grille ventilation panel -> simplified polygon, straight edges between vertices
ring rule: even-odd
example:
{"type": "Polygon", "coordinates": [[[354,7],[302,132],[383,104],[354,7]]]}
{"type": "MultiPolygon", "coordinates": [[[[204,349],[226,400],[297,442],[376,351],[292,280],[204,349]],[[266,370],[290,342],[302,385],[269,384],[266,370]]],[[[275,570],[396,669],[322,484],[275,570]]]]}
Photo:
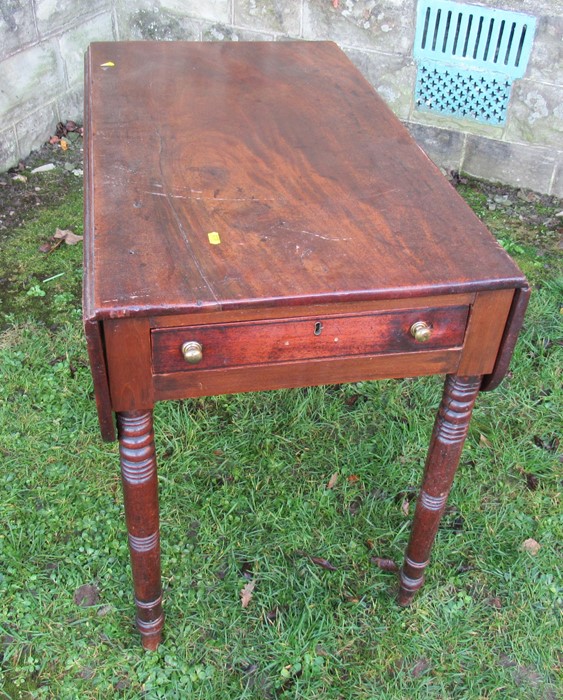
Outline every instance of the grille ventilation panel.
{"type": "Polygon", "coordinates": [[[535,29],[535,18],[524,14],[458,3],[447,0],[419,0],[414,52],[418,65],[418,70],[415,96],[417,109],[494,124],[504,124],[513,79],[524,76],[531,51],[535,29]]]}

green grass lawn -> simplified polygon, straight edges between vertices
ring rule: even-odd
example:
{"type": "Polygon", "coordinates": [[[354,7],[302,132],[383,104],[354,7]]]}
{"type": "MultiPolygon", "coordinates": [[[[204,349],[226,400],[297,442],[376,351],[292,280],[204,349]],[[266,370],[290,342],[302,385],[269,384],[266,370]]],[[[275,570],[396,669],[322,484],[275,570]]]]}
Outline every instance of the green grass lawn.
{"type": "Polygon", "coordinates": [[[530,307],[509,376],[497,391],[479,396],[458,475],[437,540],[426,585],[410,609],[401,610],[395,602],[396,574],[377,567],[374,557],[402,559],[442,378],[379,382],[171,402],[156,406],[155,425],[159,464],[166,622],[164,642],[156,653],[142,651],[135,625],[116,446],[100,441],[80,317],[81,245],[61,246],[46,254],[37,248],[59,228],[81,233],[82,203],[78,185],[58,205],[40,207],[0,240],[0,378],[0,698],[88,699],[93,698],[318,699],[464,699],[495,698],[555,700],[562,691],[561,465],[563,269],[556,231],[560,204],[509,190],[510,205],[489,187],[471,181],[460,184],[461,192],[523,268],[534,287],[530,307]],[[251,602],[243,609],[240,592],[251,579],[255,585],[251,602]]]}

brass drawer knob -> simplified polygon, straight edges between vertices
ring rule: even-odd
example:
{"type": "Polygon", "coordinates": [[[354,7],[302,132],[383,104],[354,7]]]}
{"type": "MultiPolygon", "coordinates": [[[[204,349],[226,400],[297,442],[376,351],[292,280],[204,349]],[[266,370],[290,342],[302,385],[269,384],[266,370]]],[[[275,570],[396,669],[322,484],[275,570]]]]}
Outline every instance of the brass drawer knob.
{"type": "Polygon", "coordinates": [[[197,364],[202,360],[203,356],[203,349],[201,344],[195,341],[188,341],[183,343],[181,350],[185,361],[191,364],[197,364]]]}
{"type": "Polygon", "coordinates": [[[418,321],[413,323],[410,329],[411,334],[417,342],[421,343],[425,343],[429,340],[432,334],[432,329],[423,321],[418,321]]]}

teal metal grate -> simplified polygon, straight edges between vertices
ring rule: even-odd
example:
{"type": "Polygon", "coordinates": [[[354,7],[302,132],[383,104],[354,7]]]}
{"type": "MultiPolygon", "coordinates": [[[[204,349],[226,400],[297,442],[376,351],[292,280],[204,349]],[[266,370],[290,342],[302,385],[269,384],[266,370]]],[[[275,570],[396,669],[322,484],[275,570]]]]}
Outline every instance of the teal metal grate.
{"type": "Polygon", "coordinates": [[[418,109],[439,112],[446,115],[468,118],[491,124],[500,124],[504,122],[510,94],[511,82],[506,78],[481,75],[469,70],[452,68],[436,65],[432,66],[422,65],[419,70],[418,81],[415,95],[418,109]]]}
{"type": "Polygon", "coordinates": [[[417,109],[436,112],[450,116],[472,119],[488,124],[502,124],[505,120],[513,80],[524,75],[531,51],[535,29],[535,18],[524,14],[443,0],[419,0],[414,52],[418,67],[415,97],[417,109]]]}

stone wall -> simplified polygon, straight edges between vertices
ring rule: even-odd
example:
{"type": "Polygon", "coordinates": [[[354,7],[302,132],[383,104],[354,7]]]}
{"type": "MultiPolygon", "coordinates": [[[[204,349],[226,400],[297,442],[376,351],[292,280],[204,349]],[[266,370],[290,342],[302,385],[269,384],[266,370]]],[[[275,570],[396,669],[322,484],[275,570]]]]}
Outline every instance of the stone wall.
{"type": "Polygon", "coordinates": [[[57,120],[82,117],[82,55],[90,40],[194,40],[225,41],[248,40],[329,39],[337,42],[402,119],[425,150],[442,168],[463,171],[483,178],[563,196],[563,0],[480,0],[479,5],[524,12],[538,18],[531,58],[525,76],[514,83],[505,125],[493,126],[416,110],[413,95],[417,69],[413,56],[417,0],[0,0],[0,170],[12,165],[52,134],[57,120]]]}
{"type": "Polygon", "coordinates": [[[0,170],[6,169],[45,141],[54,131],[58,120],[80,118],[82,113],[83,52],[89,42],[98,39],[112,39],[116,37],[114,15],[111,0],[0,0],[0,170]]]}

